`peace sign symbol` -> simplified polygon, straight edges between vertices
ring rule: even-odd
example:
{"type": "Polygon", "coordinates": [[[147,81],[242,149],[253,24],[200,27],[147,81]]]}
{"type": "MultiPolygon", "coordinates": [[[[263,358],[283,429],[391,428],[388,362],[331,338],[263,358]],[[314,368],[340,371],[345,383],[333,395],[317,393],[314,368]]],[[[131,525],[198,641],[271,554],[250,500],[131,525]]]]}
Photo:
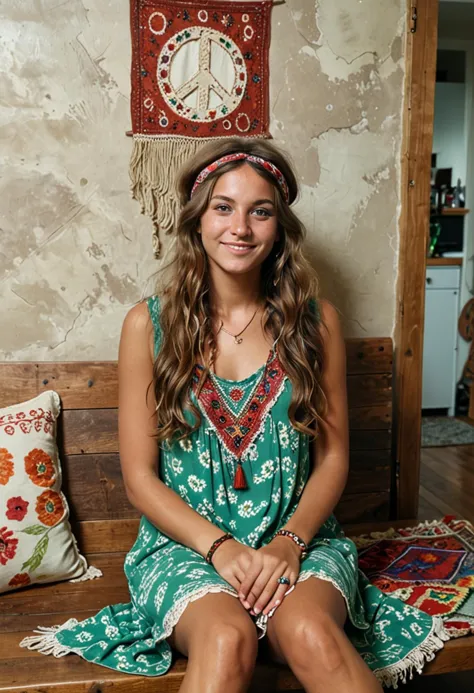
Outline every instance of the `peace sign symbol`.
{"type": "Polygon", "coordinates": [[[194,26],[177,33],[164,46],[158,59],[157,76],[159,88],[165,101],[172,110],[182,117],[194,122],[210,122],[227,116],[238,107],[243,97],[247,81],[247,73],[243,57],[239,48],[230,38],[218,31],[200,26],[194,26]],[[216,69],[210,64],[212,55],[212,63],[219,62],[222,72],[226,77],[226,84],[222,84],[212,71],[216,69]],[[190,57],[195,56],[196,42],[198,47],[197,70],[188,79],[190,57]],[[211,107],[211,98],[215,98],[215,94],[221,102],[211,107]],[[191,103],[193,94],[195,94],[195,104],[191,103]]]}

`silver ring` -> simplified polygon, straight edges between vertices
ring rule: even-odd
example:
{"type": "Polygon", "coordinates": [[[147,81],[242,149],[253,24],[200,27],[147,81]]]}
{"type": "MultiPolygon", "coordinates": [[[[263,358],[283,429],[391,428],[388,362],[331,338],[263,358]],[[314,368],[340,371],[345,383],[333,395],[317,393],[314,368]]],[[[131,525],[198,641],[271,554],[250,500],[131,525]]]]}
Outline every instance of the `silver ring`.
{"type": "Polygon", "coordinates": [[[283,576],[279,578],[278,578],[277,582],[280,584],[290,585],[290,581],[288,577],[283,576]]]}

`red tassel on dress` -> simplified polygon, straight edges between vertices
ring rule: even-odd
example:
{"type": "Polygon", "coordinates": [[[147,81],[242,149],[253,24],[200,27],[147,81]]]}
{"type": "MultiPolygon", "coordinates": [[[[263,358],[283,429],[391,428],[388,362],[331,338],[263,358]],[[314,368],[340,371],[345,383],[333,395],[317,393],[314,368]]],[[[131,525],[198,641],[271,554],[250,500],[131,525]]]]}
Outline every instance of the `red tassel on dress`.
{"type": "Polygon", "coordinates": [[[234,485],[233,483],[234,488],[240,490],[244,490],[248,488],[246,478],[242,467],[239,461],[236,471],[234,479],[234,485]]]}

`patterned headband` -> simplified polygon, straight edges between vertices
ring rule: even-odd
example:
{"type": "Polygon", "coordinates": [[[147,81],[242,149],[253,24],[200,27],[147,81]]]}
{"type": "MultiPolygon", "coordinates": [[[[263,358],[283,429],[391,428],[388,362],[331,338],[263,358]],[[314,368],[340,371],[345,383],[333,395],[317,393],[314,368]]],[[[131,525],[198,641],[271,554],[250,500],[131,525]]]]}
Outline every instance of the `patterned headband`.
{"type": "Polygon", "coordinates": [[[190,198],[192,197],[196,189],[211,173],[224,164],[230,161],[240,160],[244,159],[259,165],[272,174],[277,181],[283,194],[285,200],[288,204],[289,198],[289,192],[287,183],[281,171],[271,162],[260,157],[248,154],[243,152],[228,154],[213,162],[203,169],[198,175],[192,188],[190,198]]]}

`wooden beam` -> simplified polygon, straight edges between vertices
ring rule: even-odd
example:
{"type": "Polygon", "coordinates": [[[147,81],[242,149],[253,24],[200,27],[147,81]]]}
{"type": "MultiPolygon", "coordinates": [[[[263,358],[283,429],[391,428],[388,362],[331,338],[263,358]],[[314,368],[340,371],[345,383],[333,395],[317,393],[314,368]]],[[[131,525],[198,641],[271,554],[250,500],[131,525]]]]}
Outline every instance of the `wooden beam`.
{"type": "Polygon", "coordinates": [[[474,384],[471,384],[470,389],[469,407],[468,416],[471,420],[474,420],[474,384]]]}
{"type": "Polygon", "coordinates": [[[416,29],[413,34],[413,2],[407,3],[406,44],[406,82],[402,150],[399,271],[397,289],[397,310],[395,330],[394,429],[397,433],[395,454],[398,464],[398,499],[397,516],[401,519],[417,516],[420,468],[422,365],[425,295],[426,249],[429,233],[429,205],[436,66],[438,3],[431,0],[417,0],[416,5],[416,29]]]}

